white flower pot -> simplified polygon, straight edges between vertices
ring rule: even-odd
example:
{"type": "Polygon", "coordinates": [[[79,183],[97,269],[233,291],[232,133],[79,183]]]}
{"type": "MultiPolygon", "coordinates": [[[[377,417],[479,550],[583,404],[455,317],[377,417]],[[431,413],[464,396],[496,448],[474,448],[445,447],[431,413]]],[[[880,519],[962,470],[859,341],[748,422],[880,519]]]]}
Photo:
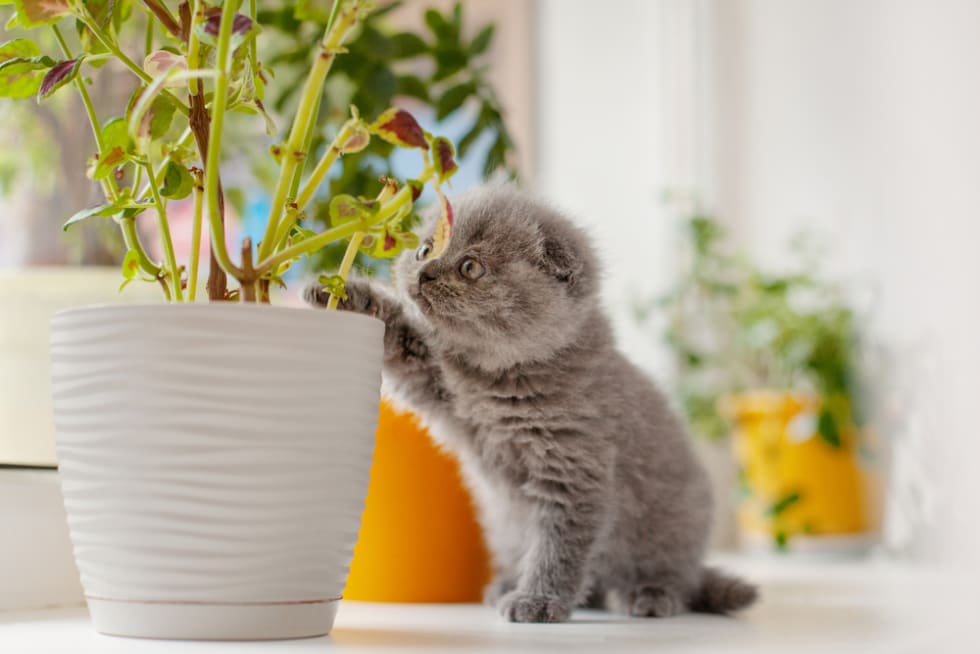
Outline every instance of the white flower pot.
{"type": "Polygon", "coordinates": [[[53,402],[61,481],[75,555],[95,629],[108,634],[177,639],[268,639],[319,636],[330,631],[351,560],[367,489],[379,406],[383,324],[374,319],[348,313],[227,304],[93,307],[58,313],[51,321],[53,402]]]}

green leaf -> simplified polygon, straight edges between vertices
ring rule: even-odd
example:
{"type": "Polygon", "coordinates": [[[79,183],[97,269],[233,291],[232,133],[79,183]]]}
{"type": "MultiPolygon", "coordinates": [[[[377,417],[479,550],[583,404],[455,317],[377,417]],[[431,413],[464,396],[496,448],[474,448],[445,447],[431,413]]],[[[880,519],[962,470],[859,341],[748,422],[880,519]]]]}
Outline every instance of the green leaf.
{"type": "Polygon", "coordinates": [[[142,95],[149,87],[141,87],[136,89],[130,99],[127,109],[127,125],[138,151],[145,152],[150,142],[163,137],[170,127],[176,108],[165,96],[156,95],[139,118],[138,122],[134,122],[134,113],[137,109],[142,95]]]}
{"type": "Polygon", "coordinates": [[[132,280],[138,277],[139,271],[139,257],[137,251],[133,249],[127,250],[127,252],[122,263],[122,275],[127,280],[132,280]]]}
{"type": "Polygon", "coordinates": [[[412,32],[397,33],[389,38],[392,49],[392,54],[395,59],[406,59],[424,54],[429,51],[429,46],[422,38],[412,32]]]}
{"type": "Polygon", "coordinates": [[[487,50],[493,39],[495,28],[495,24],[489,24],[482,29],[468,46],[468,52],[471,57],[481,55],[487,50]]]}
{"type": "Polygon", "coordinates": [[[800,501],[802,497],[799,492],[793,492],[788,494],[771,506],[766,512],[766,516],[771,517],[775,517],[781,514],[800,501]]]}
{"type": "Polygon", "coordinates": [[[466,67],[468,63],[467,54],[457,47],[440,45],[436,49],[434,53],[437,65],[436,71],[433,76],[433,81],[440,81],[448,78],[466,67]]]}
{"type": "Polygon", "coordinates": [[[445,91],[436,103],[436,119],[441,121],[459,108],[471,96],[477,93],[476,85],[472,82],[464,82],[451,87],[445,91]]]}
{"type": "Polygon", "coordinates": [[[339,194],[332,199],[329,206],[330,225],[333,227],[354,221],[370,222],[377,209],[377,203],[373,201],[367,201],[345,194],[339,194]]]}
{"type": "Polygon", "coordinates": [[[133,144],[127,128],[125,118],[117,117],[106,122],[101,131],[102,142],[107,151],[117,147],[128,153],[132,151],[133,144]]]}
{"type": "Polygon", "coordinates": [[[297,20],[302,21],[311,21],[326,25],[328,21],[333,0],[297,0],[292,16],[297,20]]]}
{"type": "Polygon", "coordinates": [[[398,77],[398,86],[396,94],[416,98],[428,103],[429,101],[429,91],[427,85],[419,77],[412,75],[403,75],[398,77]]]}
{"type": "Polygon", "coordinates": [[[187,168],[172,161],[169,162],[165,172],[163,185],[160,190],[161,196],[177,200],[185,198],[192,192],[194,185],[194,181],[193,177],[187,168]]]}
{"type": "Polygon", "coordinates": [[[41,84],[45,71],[56,63],[52,58],[40,55],[40,49],[36,43],[28,39],[16,39],[0,45],[0,97],[7,97],[17,99],[21,99],[34,96],[41,84]]]}
{"type": "Polygon", "coordinates": [[[338,297],[342,300],[346,300],[348,296],[346,292],[344,278],[337,274],[329,276],[322,275],[318,278],[318,282],[322,285],[327,292],[338,297]]]}
{"type": "Polygon", "coordinates": [[[53,24],[70,13],[70,5],[68,0],[14,0],[21,25],[28,28],[53,24]]]}
{"type": "Polygon", "coordinates": [[[63,225],[63,230],[66,231],[74,224],[95,216],[106,217],[112,216],[119,212],[119,207],[114,203],[105,203],[96,206],[81,210],[70,217],[63,225]]]}
{"type": "Polygon", "coordinates": [[[73,81],[77,76],[85,57],[83,55],[76,59],[61,62],[49,69],[43,78],[38,90],[37,97],[38,102],[48,98],[59,89],[73,81]]]}
{"type": "Polygon", "coordinates": [[[835,449],[841,449],[842,443],[838,427],[837,422],[830,410],[824,407],[820,412],[818,420],[818,432],[822,440],[835,449]]]}
{"type": "Polygon", "coordinates": [[[456,38],[458,34],[451,23],[449,23],[436,9],[428,9],[424,15],[425,22],[434,35],[440,39],[452,40],[456,38]]]}

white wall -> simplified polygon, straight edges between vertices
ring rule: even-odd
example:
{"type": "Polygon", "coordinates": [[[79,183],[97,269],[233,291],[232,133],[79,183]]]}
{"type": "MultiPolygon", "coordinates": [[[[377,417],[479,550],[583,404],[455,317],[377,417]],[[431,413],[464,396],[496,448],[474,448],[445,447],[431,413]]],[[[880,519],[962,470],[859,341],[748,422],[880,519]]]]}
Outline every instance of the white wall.
{"type": "Polygon", "coordinates": [[[831,266],[840,274],[874,288],[873,319],[866,325],[889,349],[897,376],[880,379],[884,394],[893,393],[896,378],[911,384],[913,394],[891,407],[899,419],[896,454],[897,494],[889,534],[901,545],[917,545],[938,520],[950,530],[937,539],[945,546],[976,551],[976,468],[980,456],[976,428],[980,277],[980,3],[973,0],[715,0],[710,28],[715,49],[716,99],[715,204],[747,245],[764,258],[778,262],[785,239],[800,226],[814,227],[831,236],[831,266]],[[928,528],[915,519],[931,518],[928,528]]]}
{"type": "Polygon", "coordinates": [[[620,342],[640,364],[662,377],[668,371],[656,330],[637,326],[630,313],[633,301],[662,293],[669,283],[674,264],[675,220],[663,198],[667,189],[688,189],[700,162],[694,133],[699,122],[694,119],[690,69],[694,64],[694,15],[701,2],[669,0],[618,0],[614,2],[588,3],[541,0],[537,6],[537,131],[535,188],[545,197],[568,212],[593,233],[606,267],[604,298],[615,320],[620,342]]]}

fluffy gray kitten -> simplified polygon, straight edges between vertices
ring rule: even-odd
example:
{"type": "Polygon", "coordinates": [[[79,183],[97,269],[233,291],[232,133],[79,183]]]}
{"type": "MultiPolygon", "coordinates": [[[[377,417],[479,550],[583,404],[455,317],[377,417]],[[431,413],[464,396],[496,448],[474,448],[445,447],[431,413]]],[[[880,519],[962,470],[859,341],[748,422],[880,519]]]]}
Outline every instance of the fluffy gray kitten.
{"type": "MultiPolygon", "coordinates": [[[[396,293],[372,281],[351,279],[341,308],[377,316],[386,323],[384,374],[386,390],[421,416],[436,440],[458,457],[477,506],[497,575],[485,594],[509,620],[520,622],[566,621],[576,605],[607,608],[633,616],[669,616],[688,610],[723,613],[749,606],[757,597],[755,587],[702,565],[711,512],[710,488],[680,423],[654,385],[617,350],[597,296],[600,274],[598,262],[586,235],[558,213],[512,187],[483,188],[455,199],[455,227],[448,249],[437,258],[429,258],[431,239],[395,262],[396,293]]],[[[325,305],[328,293],[314,286],[305,293],[310,303],[325,305]]],[[[431,216],[421,235],[431,234],[435,223],[431,216]]]]}

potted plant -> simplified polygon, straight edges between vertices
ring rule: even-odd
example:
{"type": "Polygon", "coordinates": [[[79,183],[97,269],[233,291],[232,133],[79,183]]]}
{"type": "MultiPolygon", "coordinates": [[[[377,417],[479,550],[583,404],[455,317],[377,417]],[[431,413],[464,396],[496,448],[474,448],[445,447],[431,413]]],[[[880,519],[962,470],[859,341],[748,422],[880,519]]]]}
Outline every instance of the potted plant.
{"type": "Polygon", "coordinates": [[[738,523],[743,543],[772,543],[775,547],[860,548],[866,546],[876,520],[872,498],[874,432],[866,418],[867,412],[859,378],[860,343],[856,332],[855,315],[840,285],[819,278],[817,259],[800,238],[793,252],[799,267],[783,275],[764,272],[746,258],[733,253],[718,222],[700,215],[688,221],[685,268],[679,283],[663,301],[669,316],[665,337],[677,361],[677,388],[680,401],[695,433],[715,440],[733,434],[732,445],[738,469],[738,523]]]}
{"type": "Polygon", "coordinates": [[[9,95],[44,99],[71,85],[81,97],[97,148],[87,173],[101,185],[106,201],[72,215],[65,229],[85,220],[110,219],[118,223],[128,250],[122,263],[123,284],[142,281],[157,285],[170,304],[92,307],[60,313],[53,319],[51,343],[55,426],[63,492],[77,561],[95,627],[105,633],[166,638],[279,638],[324,634],[330,630],[356,537],[367,484],[378,407],[383,324],[363,316],[266,306],[289,265],[333,242],[347,242],[337,274],[322,278],[338,301],[357,252],[390,257],[418,241],[408,228],[414,203],[425,185],[436,189],[448,231],[452,211],[440,188],[456,170],[452,143],[424,131],[408,112],[393,107],[368,121],[354,108],[319,156],[309,146],[318,130],[316,111],[327,74],[349,35],[372,9],[367,0],[336,1],[322,17],[322,37],[314,48],[288,138],[270,149],[279,172],[264,235],[255,245],[246,237],[232,255],[225,237],[221,166],[226,126],[238,112],[269,120],[262,100],[273,73],[259,58],[256,2],[183,2],[174,10],[164,2],[83,2],[76,0],[16,0],[16,26],[52,32],[61,52],[44,54],[33,39],[16,39],[0,46],[0,72],[9,95]],[[374,198],[335,193],[328,202],[330,225],[321,231],[311,230],[304,214],[337,158],[363,149],[375,137],[418,151],[424,165],[416,179],[401,183],[386,177],[374,198]],[[96,116],[85,78],[109,60],[137,77],[140,85],[116,117],[96,116]],[[186,265],[176,258],[167,210],[170,201],[193,196],[192,248],[186,265]],[[136,221],[156,220],[163,256],[155,261],[139,237],[136,221]],[[146,49],[141,66],[120,45],[121,34],[144,25],[146,49]],[[205,222],[210,230],[210,264],[205,285],[199,284],[198,242],[205,222]],[[73,20],[81,49],[71,47],[61,29],[73,20]]]}

